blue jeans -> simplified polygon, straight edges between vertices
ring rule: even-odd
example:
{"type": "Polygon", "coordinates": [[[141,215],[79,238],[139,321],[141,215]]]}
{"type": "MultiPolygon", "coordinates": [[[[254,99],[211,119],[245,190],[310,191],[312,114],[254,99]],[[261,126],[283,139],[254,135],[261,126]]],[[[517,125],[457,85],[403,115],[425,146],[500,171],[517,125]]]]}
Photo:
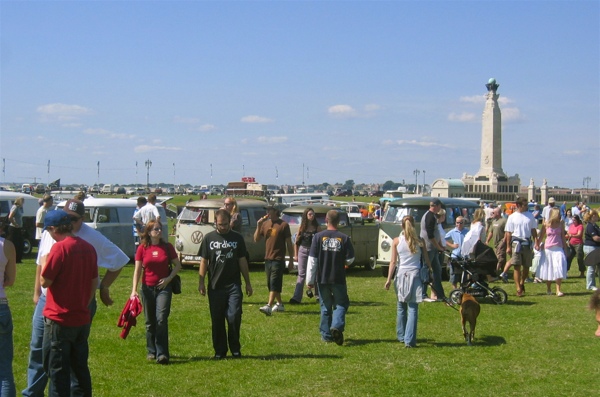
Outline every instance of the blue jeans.
{"type": "MultiPolygon", "coordinates": [[[[438,299],[445,299],[445,295],[442,284],[442,270],[441,265],[439,259],[439,254],[437,250],[431,250],[427,251],[432,267],[432,278],[433,276],[432,284],[432,288],[438,299]]],[[[423,292],[423,297],[426,297],[428,285],[424,283],[423,292]]]]}
{"type": "Polygon", "coordinates": [[[396,326],[397,338],[400,342],[404,342],[406,346],[416,347],[417,326],[418,316],[418,302],[403,302],[397,301],[397,319],[396,326]]]}
{"type": "Polygon", "coordinates": [[[71,373],[73,373],[83,396],[92,396],[92,389],[91,378],[88,363],[89,350],[88,341],[90,327],[87,325],[71,327],[62,325],[49,319],[45,318],[44,323],[43,352],[43,366],[51,381],[49,392],[49,397],[62,397],[71,395],[71,373]]]}
{"type": "Polygon", "coordinates": [[[148,353],[157,356],[165,356],[169,359],[168,332],[168,319],[170,312],[172,294],[171,285],[169,284],[162,290],[155,287],[150,287],[142,284],[141,292],[145,318],[147,349],[148,353]]]}
{"type": "Polygon", "coordinates": [[[16,392],[12,367],[14,351],[13,344],[13,324],[11,312],[8,304],[0,304],[0,396],[12,397],[16,396],[16,392]]]}
{"type": "MultiPolygon", "coordinates": [[[[589,290],[596,286],[595,274],[596,272],[596,266],[587,266],[586,277],[586,288],[589,290]]],[[[599,247],[589,246],[584,245],[583,247],[584,259],[590,253],[596,249],[600,249],[599,247]]]]}
{"type": "Polygon", "coordinates": [[[331,332],[331,328],[335,328],[344,333],[345,325],[345,316],[350,304],[347,292],[347,285],[343,284],[318,284],[320,299],[320,308],[321,312],[320,325],[320,332],[323,340],[329,341],[333,340],[331,332]]]}
{"type": "Polygon", "coordinates": [[[237,284],[231,284],[223,288],[215,289],[208,289],[208,295],[210,311],[212,323],[212,338],[215,354],[225,357],[228,350],[228,341],[230,353],[240,353],[241,349],[240,340],[240,331],[242,316],[242,300],[243,296],[241,286],[237,284]],[[227,321],[227,331],[225,324],[227,321]]]}
{"type": "MultiPolygon", "coordinates": [[[[42,294],[39,299],[34,311],[32,322],[32,334],[30,344],[30,350],[28,367],[27,372],[27,388],[22,391],[22,395],[26,397],[43,397],[48,380],[48,377],[45,372],[43,366],[43,356],[42,352],[43,346],[44,322],[43,312],[46,301],[46,295],[42,294]]],[[[97,305],[95,297],[90,304],[89,308],[91,313],[92,321],[96,311],[97,305]]],[[[78,392],[74,391],[78,389],[75,381],[73,395],[82,395],[78,392]]],[[[89,323],[88,328],[92,325],[89,323]]]]}

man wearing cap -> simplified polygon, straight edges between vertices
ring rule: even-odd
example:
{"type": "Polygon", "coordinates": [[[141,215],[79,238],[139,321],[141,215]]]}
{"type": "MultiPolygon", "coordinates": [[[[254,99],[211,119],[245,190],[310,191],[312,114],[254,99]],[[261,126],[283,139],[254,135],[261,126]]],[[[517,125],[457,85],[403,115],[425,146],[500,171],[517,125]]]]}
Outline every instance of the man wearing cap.
{"type": "Polygon", "coordinates": [[[427,298],[427,283],[423,287],[424,300],[428,302],[441,301],[445,300],[445,295],[442,284],[442,271],[439,259],[439,253],[445,251],[444,247],[440,244],[441,239],[439,235],[439,229],[437,225],[437,221],[436,214],[441,210],[442,204],[439,199],[433,198],[430,202],[430,208],[422,217],[420,225],[420,236],[425,242],[428,255],[431,263],[433,280],[432,281],[432,294],[431,298],[427,298]]]}
{"type": "MultiPolygon", "coordinates": [[[[85,208],[83,202],[73,199],[65,204],[64,210],[69,216],[72,223],[72,233],[92,245],[95,249],[98,267],[107,268],[106,273],[97,287],[100,291],[101,301],[107,306],[113,305],[109,288],[118,276],[122,268],[129,262],[129,258],[118,247],[99,232],[83,222],[83,217],[85,213],[85,208]]],[[[48,231],[43,231],[38,250],[36,276],[33,299],[36,306],[33,315],[29,362],[27,374],[27,388],[22,392],[22,396],[43,396],[48,379],[42,367],[43,312],[46,301],[46,290],[40,286],[40,274],[49,253],[55,241],[48,231]]],[[[90,306],[92,320],[96,310],[96,300],[92,299],[90,306]]],[[[90,327],[91,323],[86,326],[90,327]]]]}
{"type": "Polygon", "coordinates": [[[274,311],[284,312],[284,306],[281,297],[283,275],[285,266],[286,248],[289,256],[288,269],[293,270],[293,262],[294,250],[291,238],[291,233],[289,225],[284,221],[280,219],[280,213],[277,207],[271,206],[267,206],[267,215],[259,219],[257,223],[257,228],[254,234],[254,241],[259,242],[263,236],[265,239],[265,271],[267,279],[267,285],[269,289],[269,296],[267,305],[260,307],[259,310],[269,317],[274,311]]]}
{"type": "Polygon", "coordinates": [[[89,306],[94,296],[98,281],[98,268],[96,264],[97,259],[94,247],[72,233],[73,225],[68,214],[62,210],[48,211],[45,219],[44,228],[56,242],[51,249],[41,272],[40,282],[42,287],[47,288],[47,301],[43,311],[44,321],[43,348],[43,366],[51,381],[49,395],[66,396],[72,395],[71,374],[77,379],[77,384],[83,396],[92,396],[91,378],[88,363],[89,350],[88,341],[91,316],[89,306]]]}
{"type": "Polygon", "coordinates": [[[138,229],[138,233],[142,233],[145,226],[150,220],[157,220],[160,224],[160,215],[157,208],[155,204],[157,199],[156,194],[152,193],[148,196],[147,202],[139,211],[134,214],[133,218],[136,225],[138,229]]]}
{"type": "Polygon", "coordinates": [[[53,197],[47,193],[42,199],[42,204],[36,213],[36,237],[35,235],[36,240],[40,241],[42,236],[44,225],[44,220],[46,215],[50,208],[53,204],[53,197]]]}
{"type": "Polygon", "coordinates": [[[550,216],[551,211],[555,206],[555,201],[554,197],[550,197],[548,201],[548,204],[543,208],[542,213],[542,217],[544,221],[548,221],[550,216]]]}

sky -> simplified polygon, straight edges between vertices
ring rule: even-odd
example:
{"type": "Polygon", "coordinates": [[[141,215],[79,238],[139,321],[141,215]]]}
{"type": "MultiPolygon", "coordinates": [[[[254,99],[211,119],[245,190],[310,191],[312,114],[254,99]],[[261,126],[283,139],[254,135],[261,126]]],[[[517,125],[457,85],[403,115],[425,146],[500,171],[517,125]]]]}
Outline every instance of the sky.
{"type": "Polygon", "coordinates": [[[1,183],[47,183],[61,177],[62,185],[105,183],[125,185],[166,183],[199,185],[224,184],[249,176],[264,184],[364,183],[415,182],[431,184],[437,178],[456,178],[479,171],[482,115],[488,79],[496,78],[502,117],[502,168],[507,175],[519,174],[523,186],[532,178],[539,187],[546,178],[549,186],[581,187],[587,177],[590,189],[600,186],[600,2],[592,1],[138,1],[0,1],[0,6],[0,157],[2,161],[1,183]]]}

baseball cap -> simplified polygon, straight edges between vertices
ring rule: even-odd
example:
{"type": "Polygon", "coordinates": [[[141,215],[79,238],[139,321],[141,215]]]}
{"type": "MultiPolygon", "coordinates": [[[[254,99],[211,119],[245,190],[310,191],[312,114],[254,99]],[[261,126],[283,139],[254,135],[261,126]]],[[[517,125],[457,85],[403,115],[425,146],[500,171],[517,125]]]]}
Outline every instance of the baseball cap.
{"type": "Polygon", "coordinates": [[[64,210],[66,213],[72,216],[83,217],[85,213],[85,209],[84,204],[82,201],[74,199],[69,199],[65,205],[64,210]]]}
{"type": "Polygon", "coordinates": [[[430,205],[437,206],[442,204],[440,200],[436,198],[432,198],[434,199],[430,200],[430,205]]]}
{"type": "Polygon", "coordinates": [[[53,225],[53,227],[63,225],[67,225],[71,223],[71,219],[68,213],[62,210],[50,210],[46,215],[44,221],[44,230],[53,225]]]}

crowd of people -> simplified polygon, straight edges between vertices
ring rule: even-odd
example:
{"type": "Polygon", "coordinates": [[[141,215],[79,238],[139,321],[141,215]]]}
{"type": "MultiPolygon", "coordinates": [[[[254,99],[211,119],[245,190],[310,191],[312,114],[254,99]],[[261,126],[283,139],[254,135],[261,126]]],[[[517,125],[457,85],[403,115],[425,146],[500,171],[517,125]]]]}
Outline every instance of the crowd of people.
{"type": "MultiPolygon", "coordinates": [[[[515,211],[505,219],[499,207],[476,209],[468,229],[462,216],[456,218],[454,228],[446,233],[442,227],[446,214],[439,199],[433,198],[427,211],[420,220],[420,229],[415,227],[415,220],[411,215],[402,218],[402,232],[392,242],[392,256],[384,288],[388,290],[393,283],[397,299],[396,337],[408,348],[417,346],[418,303],[446,301],[441,276],[445,253],[457,258],[471,255],[478,242],[494,243],[501,280],[507,282],[507,272],[512,267],[517,297],[523,296],[535,253],[539,252],[539,263],[535,270],[536,278],[546,283],[548,294],[552,294],[551,285],[555,284],[557,297],[565,296],[562,286],[572,260],[577,257],[580,275],[586,277],[586,289],[596,291],[597,266],[585,266],[585,257],[600,247],[600,233],[598,212],[579,205],[569,209],[556,207],[552,197],[541,212],[543,220],[540,228],[525,199],[517,198],[515,211]],[[426,294],[431,285],[431,296],[426,294]]],[[[62,210],[50,210],[52,199],[44,196],[36,221],[40,238],[33,298],[36,305],[33,315],[26,389],[21,392],[25,396],[43,396],[47,385],[50,396],[92,395],[92,384],[88,366],[88,340],[96,307],[96,289],[104,305],[113,305],[109,289],[129,259],[115,244],[83,222],[85,207],[82,196],[69,200],[62,210]],[[100,268],[107,269],[101,278],[100,268]]],[[[298,274],[294,292],[288,304],[301,304],[305,288],[307,297],[318,296],[320,307],[319,332],[323,341],[343,345],[347,311],[350,305],[346,281],[346,266],[354,261],[354,248],[349,236],[338,231],[339,212],[331,209],[326,216],[326,228],[322,230],[311,207],[304,211],[296,240],[292,243],[290,226],[281,219],[278,207],[268,206],[266,215],[257,222],[253,241],[265,240],[265,274],[268,291],[267,304],[258,309],[267,316],[286,310],[281,295],[287,255],[289,270],[298,261],[298,274]]],[[[208,298],[212,327],[214,359],[242,357],[240,338],[243,298],[242,277],[247,297],[253,294],[244,239],[240,233],[241,224],[236,200],[226,196],[223,207],[215,213],[215,230],[205,235],[200,247],[199,294],[208,298]]],[[[173,289],[172,282],[181,268],[174,247],[162,237],[162,223],[155,205],[157,196],[139,199],[133,219],[134,231],[138,237],[130,299],[142,299],[145,322],[147,359],[161,365],[170,362],[168,325],[173,289]]],[[[0,343],[0,383],[1,396],[12,396],[16,394],[12,370],[12,320],[5,289],[14,283],[19,254],[14,242],[0,238],[0,331],[7,336],[0,343]]],[[[455,289],[459,284],[459,275],[450,270],[450,282],[455,289]]],[[[18,226],[18,214],[10,224],[18,226]]]]}

